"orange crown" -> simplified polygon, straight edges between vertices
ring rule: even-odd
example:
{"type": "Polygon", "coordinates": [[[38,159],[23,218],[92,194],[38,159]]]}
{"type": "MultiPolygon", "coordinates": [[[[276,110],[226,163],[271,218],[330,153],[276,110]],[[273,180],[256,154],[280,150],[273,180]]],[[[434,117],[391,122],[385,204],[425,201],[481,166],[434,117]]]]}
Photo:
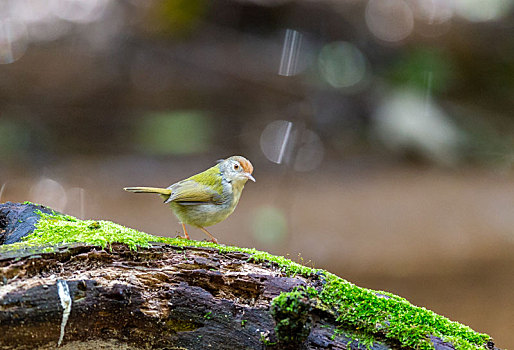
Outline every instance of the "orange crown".
{"type": "Polygon", "coordinates": [[[252,174],[253,170],[253,165],[245,158],[241,156],[234,156],[233,158],[239,162],[243,169],[246,173],[252,174]]]}

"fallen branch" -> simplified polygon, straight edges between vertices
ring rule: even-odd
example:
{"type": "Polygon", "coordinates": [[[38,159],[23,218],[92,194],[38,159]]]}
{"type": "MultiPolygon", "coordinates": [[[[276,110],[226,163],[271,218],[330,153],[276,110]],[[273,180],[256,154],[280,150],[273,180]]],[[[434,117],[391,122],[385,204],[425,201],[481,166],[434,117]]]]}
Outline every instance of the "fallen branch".
{"type": "Polygon", "coordinates": [[[380,293],[360,288],[324,271],[307,268],[282,258],[247,249],[220,246],[210,243],[154,237],[104,221],[82,221],[58,214],[53,215],[51,210],[30,204],[0,203],[0,241],[9,241],[14,234],[24,241],[0,247],[0,348],[17,349],[52,348],[56,346],[118,349],[123,346],[132,349],[331,349],[362,348],[365,344],[374,349],[413,348],[453,349],[458,348],[495,348],[489,336],[480,334],[431,312],[411,305],[403,299],[388,293],[380,293]],[[106,244],[74,243],[81,234],[88,234],[92,241],[106,244]],[[411,318],[411,314],[428,319],[407,321],[402,325],[399,317],[411,318]],[[52,245],[38,245],[38,239],[52,245]],[[117,244],[112,232],[120,236],[117,244]],[[152,244],[151,239],[163,241],[152,244]]]}

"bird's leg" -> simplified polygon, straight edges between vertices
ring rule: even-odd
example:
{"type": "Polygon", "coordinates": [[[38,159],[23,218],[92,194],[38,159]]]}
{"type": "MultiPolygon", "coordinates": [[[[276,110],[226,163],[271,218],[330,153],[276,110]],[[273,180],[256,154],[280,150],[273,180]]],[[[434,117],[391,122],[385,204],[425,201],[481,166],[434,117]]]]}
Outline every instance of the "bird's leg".
{"type": "Polygon", "coordinates": [[[190,238],[188,234],[184,223],[181,223],[183,228],[184,234],[184,238],[189,240],[190,238]]]}
{"type": "Polygon", "coordinates": [[[218,243],[217,239],[204,228],[202,227],[198,227],[208,236],[209,236],[212,242],[218,244],[218,243]]]}

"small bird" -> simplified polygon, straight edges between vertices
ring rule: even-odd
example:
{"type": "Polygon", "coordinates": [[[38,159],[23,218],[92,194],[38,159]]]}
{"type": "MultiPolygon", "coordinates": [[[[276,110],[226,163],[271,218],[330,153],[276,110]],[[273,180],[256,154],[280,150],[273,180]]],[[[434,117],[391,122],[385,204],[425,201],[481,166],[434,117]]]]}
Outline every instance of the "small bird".
{"type": "Polygon", "coordinates": [[[173,212],[182,224],[185,239],[190,239],[185,224],[200,228],[214,243],[218,243],[215,237],[204,228],[216,224],[224,220],[233,212],[239,201],[244,186],[248,180],[256,181],[252,175],[253,167],[249,160],[241,156],[233,156],[226,159],[219,160],[216,165],[202,172],[164,188],[146,187],[125,187],[125,191],[137,193],[157,193],[164,199],[164,203],[169,204],[173,212]]]}

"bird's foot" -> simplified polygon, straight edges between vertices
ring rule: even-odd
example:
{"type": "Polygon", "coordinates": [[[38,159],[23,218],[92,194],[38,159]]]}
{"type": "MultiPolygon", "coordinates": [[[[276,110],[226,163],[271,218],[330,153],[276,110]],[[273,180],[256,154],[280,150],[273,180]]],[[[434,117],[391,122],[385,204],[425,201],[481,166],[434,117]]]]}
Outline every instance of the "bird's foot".
{"type": "Polygon", "coordinates": [[[183,230],[184,234],[184,237],[180,237],[188,240],[190,240],[190,238],[187,231],[184,223],[182,223],[183,230]]]}
{"type": "Polygon", "coordinates": [[[219,244],[219,243],[216,238],[205,229],[206,228],[200,227],[201,230],[209,237],[211,242],[218,244],[219,244]]]}

